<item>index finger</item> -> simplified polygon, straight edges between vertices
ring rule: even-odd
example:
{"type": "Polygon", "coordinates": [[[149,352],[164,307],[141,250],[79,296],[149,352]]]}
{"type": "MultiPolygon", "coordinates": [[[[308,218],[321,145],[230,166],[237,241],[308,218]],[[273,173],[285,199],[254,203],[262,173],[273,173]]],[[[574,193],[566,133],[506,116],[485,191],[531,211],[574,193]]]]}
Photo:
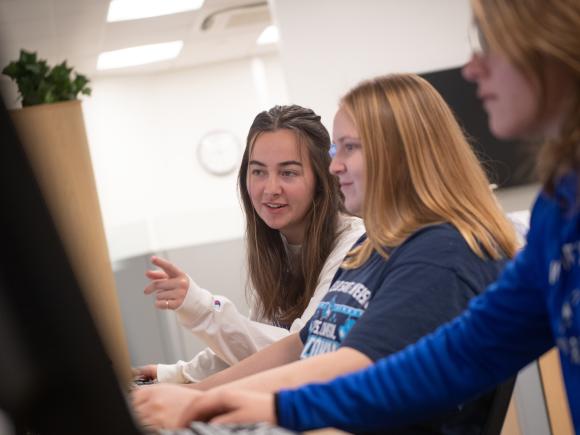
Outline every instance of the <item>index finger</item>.
{"type": "Polygon", "coordinates": [[[178,268],[170,262],[160,257],[154,256],[151,259],[151,263],[160,268],[170,277],[176,277],[184,273],[178,268]]]}

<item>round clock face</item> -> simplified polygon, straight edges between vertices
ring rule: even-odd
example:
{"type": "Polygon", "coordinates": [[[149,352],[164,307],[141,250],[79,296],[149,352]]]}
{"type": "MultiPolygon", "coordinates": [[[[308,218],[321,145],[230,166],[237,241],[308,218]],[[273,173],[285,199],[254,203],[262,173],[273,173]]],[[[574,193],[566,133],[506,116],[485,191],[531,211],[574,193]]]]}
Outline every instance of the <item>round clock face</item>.
{"type": "Polygon", "coordinates": [[[240,142],[236,136],[231,132],[223,130],[207,132],[200,140],[197,150],[197,156],[200,163],[205,170],[214,175],[226,175],[231,173],[237,169],[241,156],[241,147],[240,142]]]}

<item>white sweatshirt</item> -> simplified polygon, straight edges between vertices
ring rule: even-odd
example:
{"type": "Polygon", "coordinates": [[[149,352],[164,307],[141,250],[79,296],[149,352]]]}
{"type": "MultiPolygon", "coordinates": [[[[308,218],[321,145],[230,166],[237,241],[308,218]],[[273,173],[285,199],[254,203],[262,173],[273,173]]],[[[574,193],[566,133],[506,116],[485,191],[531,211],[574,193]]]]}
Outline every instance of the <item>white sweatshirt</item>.
{"type": "Polygon", "coordinates": [[[300,317],[294,320],[289,330],[269,324],[267,319],[259,319],[254,315],[257,311],[255,302],[251,308],[249,318],[241,314],[230,300],[222,296],[215,295],[197,285],[191,278],[188,291],[182,304],[176,311],[178,321],[209,346],[199,353],[190,362],[179,361],[175,364],[157,364],[157,375],[159,382],[185,383],[197,382],[242,360],[272,343],[300,330],[314,313],[320,301],[328,290],[332,279],[345,256],[352,246],[365,231],[362,220],[355,217],[340,215],[338,229],[340,236],[321,271],[318,284],[308,305],[300,317]]]}

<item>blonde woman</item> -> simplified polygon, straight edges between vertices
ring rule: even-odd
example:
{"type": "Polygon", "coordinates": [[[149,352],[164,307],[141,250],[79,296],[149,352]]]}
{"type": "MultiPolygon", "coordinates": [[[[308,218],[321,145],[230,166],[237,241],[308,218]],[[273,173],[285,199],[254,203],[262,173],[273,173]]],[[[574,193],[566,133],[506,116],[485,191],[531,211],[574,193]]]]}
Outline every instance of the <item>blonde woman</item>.
{"type": "Polygon", "coordinates": [[[162,258],[154,257],[151,261],[161,269],[147,272],[150,282],[144,293],[154,293],[158,309],[174,309],[180,322],[209,346],[190,361],[180,361],[175,364],[150,365],[136,369],[136,375],[162,382],[181,383],[199,382],[206,377],[240,361],[272,343],[301,329],[312,315],[346,253],[365,230],[360,218],[345,214],[336,178],[328,173],[330,137],[319,116],[310,109],[293,105],[274,107],[257,115],[250,128],[238,177],[239,191],[246,217],[246,246],[252,310],[250,317],[243,316],[229,299],[203,288],[176,266],[162,258]]]}
{"type": "MultiPolygon", "coordinates": [[[[496,278],[506,258],[514,254],[517,244],[512,227],[496,204],[483,171],[449,109],[441,97],[425,80],[413,75],[393,75],[364,82],[345,95],[335,117],[333,134],[336,151],[330,169],[339,179],[347,210],[363,217],[368,233],[348,255],[311,320],[302,330],[199,384],[198,388],[218,387],[203,398],[198,391],[157,388],[136,392],[135,406],[148,424],[179,427],[196,418],[205,417],[208,401],[220,408],[221,393],[239,388],[261,392],[270,392],[314,381],[324,381],[371,365],[383,357],[403,348],[457,315],[466,307],[469,300],[496,278]]],[[[461,433],[482,427],[489,406],[484,397],[461,408],[450,409],[436,419],[409,429],[411,433],[441,431],[445,428],[461,433]]]]}
{"type": "MultiPolygon", "coordinates": [[[[268,421],[295,430],[332,426],[356,432],[375,430],[383,432],[421,420],[424,416],[461,403],[507,378],[554,346],[558,347],[574,430],[580,434],[580,53],[580,2],[576,0],[472,0],[477,34],[472,59],[464,68],[465,78],[476,83],[494,135],[501,138],[543,138],[545,142],[538,161],[544,185],[533,209],[527,245],[496,282],[480,297],[473,300],[465,314],[409,348],[379,362],[370,368],[328,383],[273,394],[239,393],[205,398],[189,416],[208,419],[213,415],[226,413],[219,421],[268,421]]],[[[457,180],[457,188],[468,182],[469,176],[457,180]]]]}

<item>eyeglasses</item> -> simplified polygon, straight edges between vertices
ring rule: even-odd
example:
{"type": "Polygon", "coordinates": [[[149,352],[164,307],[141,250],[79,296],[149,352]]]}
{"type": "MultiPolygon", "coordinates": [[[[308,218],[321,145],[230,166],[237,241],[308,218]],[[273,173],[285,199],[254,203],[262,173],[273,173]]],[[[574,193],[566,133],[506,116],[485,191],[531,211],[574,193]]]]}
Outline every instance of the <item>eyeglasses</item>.
{"type": "Polygon", "coordinates": [[[331,158],[334,158],[336,154],[336,144],[332,143],[330,145],[329,154],[331,158]]]}
{"type": "Polygon", "coordinates": [[[472,22],[468,30],[468,39],[472,53],[478,55],[484,55],[488,52],[489,48],[488,42],[483,33],[479,27],[476,22],[472,22]]]}

